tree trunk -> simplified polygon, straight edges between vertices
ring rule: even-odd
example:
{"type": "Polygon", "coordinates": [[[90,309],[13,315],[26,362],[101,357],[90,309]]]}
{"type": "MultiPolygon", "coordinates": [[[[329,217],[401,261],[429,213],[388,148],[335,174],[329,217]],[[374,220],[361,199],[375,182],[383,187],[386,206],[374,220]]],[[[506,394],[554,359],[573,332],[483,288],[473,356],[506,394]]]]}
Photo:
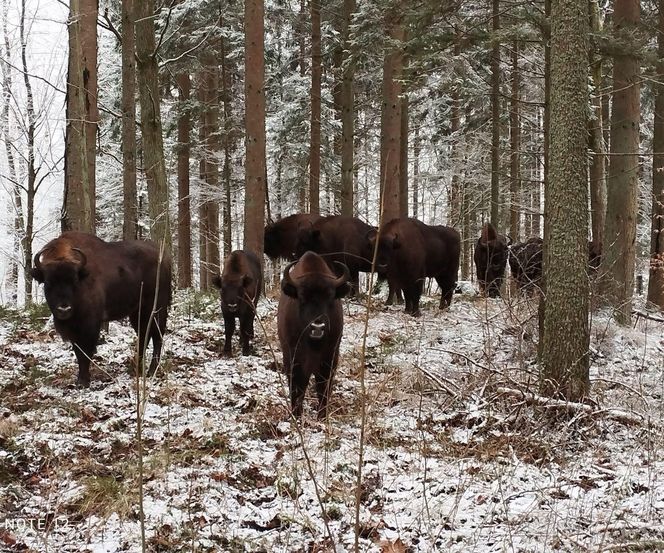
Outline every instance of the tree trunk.
{"type": "MultiPolygon", "coordinates": [[[[653,180],[650,259],[650,274],[648,286],[648,302],[664,310],[664,85],[658,80],[653,82],[655,97],[653,151],[653,180]]],[[[659,0],[658,36],[658,54],[657,73],[664,72],[664,0],[659,0]]]]}
{"type": "Polygon", "coordinates": [[[265,119],[264,68],[264,0],[245,0],[245,100],[246,150],[245,173],[245,214],[244,247],[252,251],[262,260],[263,255],[264,210],[266,187],[265,177],[266,169],[265,119]]]}
{"type": "Polygon", "coordinates": [[[154,0],[142,0],[136,4],[136,30],[137,74],[139,86],[143,164],[147,182],[149,204],[148,209],[150,221],[150,236],[156,242],[165,245],[166,251],[171,252],[171,239],[168,188],[166,176],[160,108],[160,101],[154,19],[154,0]]]}
{"type": "Polygon", "coordinates": [[[219,153],[221,149],[219,139],[219,73],[215,58],[210,58],[205,68],[206,103],[204,117],[204,125],[207,129],[206,134],[205,153],[206,157],[205,170],[205,180],[208,190],[208,202],[207,211],[208,221],[207,225],[208,235],[208,262],[211,276],[220,272],[219,225],[219,200],[221,196],[219,188],[219,153]]]}
{"type": "MultiPolygon", "coordinates": [[[[448,225],[457,228],[461,221],[461,203],[462,203],[460,179],[456,168],[460,166],[458,162],[459,149],[458,146],[460,123],[460,100],[458,87],[454,85],[451,95],[451,105],[450,128],[452,139],[451,154],[452,164],[455,168],[451,180],[451,188],[449,200],[450,207],[448,225]]],[[[459,55],[459,49],[458,42],[455,42],[455,57],[459,55]]]]}
{"type": "MultiPolygon", "coordinates": [[[[591,50],[590,57],[591,77],[594,90],[591,100],[591,108],[594,115],[593,120],[589,120],[589,146],[593,152],[590,167],[590,194],[592,241],[602,246],[606,212],[606,185],[605,174],[606,160],[603,133],[603,112],[601,102],[602,74],[602,59],[600,55],[595,55],[591,50]]],[[[602,28],[597,0],[591,0],[590,4],[592,32],[596,35],[601,34],[602,28]]]]}
{"type": "Polygon", "coordinates": [[[356,7],[355,0],[344,0],[344,10],[342,28],[343,52],[343,69],[341,93],[342,117],[341,185],[341,215],[354,216],[353,174],[354,164],[354,119],[355,115],[354,104],[354,75],[355,69],[352,61],[350,37],[350,26],[356,7]]]}
{"type": "Polygon", "coordinates": [[[519,61],[519,41],[515,41],[513,45],[512,58],[512,82],[511,99],[510,122],[510,231],[511,238],[515,241],[519,241],[520,237],[520,200],[521,190],[520,157],[521,138],[520,123],[520,84],[519,61]]]}
{"type": "Polygon", "coordinates": [[[491,207],[490,222],[496,228],[500,228],[499,218],[500,198],[500,97],[500,44],[497,35],[500,29],[500,0],[492,0],[492,18],[493,42],[491,56],[491,101],[492,123],[491,168],[491,207]]]}
{"type": "Polygon", "coordinates": [[[419,125],[415,127],[413,149],[413,175],[412,184],[413,210],[412,208],[414,218],[418,218],[419,210],[419,182],[420,178],[419,159],[421,151],[420,127],[419,125]]]}
{"type": "Polygon", "coordinates": [[[134,0],[122,0],[122,34],[121,38],[122,60],[122,144],[123,166],[123,236],[125,240],[136,239],[138,222],[137,191],[136,160],[136,80],[134,0]]]}
{"type": "Polygon", "coordinates": [[[186,71],[177,75],[177,81],[179,94],[178,135],[177,166],[178,192],[178,287],[184,289],[192,286],[191,228],[190,176],[189,170],[190,156],[190,132],[191,126],[189,102],[190,98],[190,76],[186,71]]]}
{"type": "Polygon", "coordinates": [[[386,22],[389,36],[399,45],[389,48],[385,55],[383,70],[381,126],[381,150],[380,173],[382,216],[382,221],[387,222],[394,218],[398,218],[400,210],[400,193],[399,188],[400,182],[401,104],[400,100],[401,90],[400,80],[402,67],[402,54],[400,45],[403,39],[403,29],[400,14],[392,13],[387,16],[386,22]]]}
{"type": "Polygon", "coordinates": [[[79,230],[94,233],[95,229],[96,190],[95,179],[95,145],[98,119],[97,94],[97,41],[96,26],[98,11],[98,0],[71,0],[68,26],[69,38],[69,50],[66,103],[65,177],[62,218],[61,222],[62,230],[79,230]]]}
{"type": "Polygon", "coordinates": [[[551,22],[551,85],[555,93],[551,97],[550,143],[551,147],[549,191],[547,198],[547,226],[544,271],[546,278],[546,302],[544,306],[544,333],[542,337],[542,373],[541,388],[546,395],[559,396],[571,401],[581,401],[589,392],[589,287],[587,273],[588,254],[587,124],[588,36],[587,0],[553,0],[551,22]]]}
{"type": "Polygon", "coordinates": [[[231,214],[232,203],[231,174],[232,167],[231,150],[233,144],[232,129],[232,120],[231,73],[228,67],[228,61],[226,55],[226,39],[221,37],[221,76],[222,96],[224,120],[224,134],[223,139],[224,161],[222,172],[222,177],[224,189],[224,205],[223,214],[224,230],[223,234],[224,254],[224,258],[230,254],[232,250],[232,237],[231,214]]]}
{"type": "Polygon", "coordinates": [[[409,135],[409,101],[406,93],[401,98],[400,129],[400,160],[399,165],[400,169],[399,180],[399,216],[403,218],[408,218],[408,157],[409,135]]]}
{"type": "MultiPolygon", "coordinates": [[[[299,60],[300,76],[303,80],[306,75],[306,44],[305,40],[306,32],[306,21],[307,17],[305,0],[300,0],[300,9],[298,21],[299,33],[299,39],[298,43],[299,53],[299,60]]],[[[306,177],[309,160],[303,155],[300,180],[298,194],[299,211],[303,212],[307,211],[307,195],[308,185],[306,177]]]]}
{"type": "Polygon", "coordinates": [[[321,31],[320,0],[311,0],[310,4],[312,29],[311,64],[311,138],[309,162],[310,177],[309,184],[309,192],[310,212],[317,215],[320,211],[320,162],[321,140],[321,74],[322,70],[321,63],[321,31]]]}
{"type": "MultiPolygon", "coordinates": [[[[638,179],[640,100],[640,85],[639,62],[635,55],[616,54],[614,58],[613,79],[613,103],[611,117],[611,155],[607,188],[607,211],[604,235],[605,239],[600,273],[606,277],[601,280],[601,288],[614,309],[614,313],[619,323],[630,324],[631,318],[634,277],[638,179]]],[[[637,31],[640,18],[640,5],[638,0],[616,0],[614,12],[614,35],[626,37],[637,31]]]]}

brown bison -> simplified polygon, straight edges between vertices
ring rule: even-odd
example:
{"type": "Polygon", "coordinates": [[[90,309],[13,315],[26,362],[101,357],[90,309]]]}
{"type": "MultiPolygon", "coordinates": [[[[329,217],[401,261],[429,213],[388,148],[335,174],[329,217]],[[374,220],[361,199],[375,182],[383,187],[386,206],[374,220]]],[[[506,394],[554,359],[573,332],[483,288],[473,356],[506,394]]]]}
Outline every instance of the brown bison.
{"type": "Polygon", "coordinates": [[[368,238],[368,233],[377,229],[355,217],[333,215],[320,218],[309,226],[302,226],[299,232],[296,252],[298,256],[307,251],[312,251],[324,257],[330,266],[334,268],[336,263],[344,264],[350,272],[351,294],[355,295],[359,289],[359,272],[372,272],[373,246],[368,238]]]}
{"type": "Polygon", "coordinates": [[[254,336],[253,326],[255,315],[255,310],[262,288],[262,273],[260,261],[253,252],[237,250],[230,253],[225,260],[222,274],[214,277],[212,283],[220,290],[221,308],[224,321],[225,338],[224,353],[230,355],[232,351],[231,343],[235,327],[235,319],[239,317],[240,327],[240,338],[243,355],[250,355],[250,341],[254,336]]]}
{"type": "Polygon", "coordinates": [[[500,297],[502,284],[505,270],[508,258],[508,248],[509,244],[506,237],[498,234],[495,228],[490,223],[486,223],[482,229],[481,235],[475,246],[474,257],[477,277],[480,287],[481,292],[491,297],[500,297]]]}
{"type": "MultiPolygon", "coordinates": [[[[425,277],[434,277],[441,289],[440,309],[448,307],[451,303],[456,285],[461,245],[460,236],[456,230],[445,226],[431,226],[413,218],[392,219],[381,228],[376,265],[378,272],[386,274],[391,287],[402,289],[405,301],[405,312],[419,317],[419,304],[425,277]]],[[[370,240],[374,245],[378,233],[373,232],[370,236],[370,240]]]]}
{"type": "Polygon", "coordinates": [[[338,359],[339,346],[343,330],[343,313],[340,299],[348,293],[349,270],[344,266],[340,266],[342,274],[338,276],[331,270],[323,258],[312,252],[306,252],[298,261],[288,265],[284,271],[281,285],[282,291],[279,302],[277,321],[279,338],[283,354],[284,369],[289,378],[289,386],[292,411],[295,417],[301,417],[304,397],[311,375],[315,376],[318,401],[318,418],[324,418],[327,413],[327,406],[338,359]]]}
{"type": "Polygon", "coordinates": [[[512,276],[515,280],[519,289],[525,292],[531,292],[535,291],[539,288],[542,275],[543,245],[543,240],[538,237],[533,237],[524,242],[512,244],[509,248],[509,263],[512,276]]]}
{"type": "Polygon", "coordinates": [[[274,260],[281,258],[292,261],[297,259],[296,252],[296,248],[298,240],[298,234],[301,228],[308,228],[321,217],[318,215],[303,213],[298,213],[286,217],[267,225],[264,230],[264,251],[267,256],[274,260]]]}
{"type": "Polygon", "coordinates": [[[147,342],[152,340],[153,352],[149,373],[154,373],[159,362],[167,319],[167,310],[171,300],[171,259],[166,253],[162,258],[159,247],[154,243],[146,241],[128,241],[106,242],[88,233],[70,231],[47,243],[34,257],[33,278],[44,285],[45,298],[54,318],[55,328],[62,338],[71,342],[79,365],[78,384],[88,387],[90,382],[89,366],[94,354],[103,322],[129,317],[132,326],[138,335],[138,370],[142,369],[142,361],[147,342]]]}

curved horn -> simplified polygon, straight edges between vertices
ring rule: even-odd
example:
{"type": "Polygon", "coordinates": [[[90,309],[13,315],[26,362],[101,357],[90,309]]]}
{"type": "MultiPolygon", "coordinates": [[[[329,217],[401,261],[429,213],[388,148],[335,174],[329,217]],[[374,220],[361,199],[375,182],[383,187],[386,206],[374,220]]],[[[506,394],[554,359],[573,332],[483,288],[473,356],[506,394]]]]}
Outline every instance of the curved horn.
{"type": "Polygon", "coordinates": [[[343,263],[336,261],[335,260],[335,264],[340,266],[343,270],[343,274],[333,280],[333,284],[338,287],[347,282],[350,278],[350,272],[347,266],[343,263]]]}
{"type": "Polygon", "coordinates": [[[36,269],[41,270],[41,266],[40,257],[44,251],[43,249],[36,253],[33,259],[33,263],[36,269]]]}
{"type": "Polygon", "coordinates": [[[72,251],[77,252],[79,255],[81,259],[81,267],[83,267],[85,266],[87,262],[87,258],[83,251],[78,248],[72,248],[72,251]]]}
{"type": "Polygon", "coordinates": [[[284,270],[283,275],[283,279],[286,284],[291,284],[289,285],[295,286],[290,275],[290,269],[298,262],[296,261],[288,264],[284,270]]]}

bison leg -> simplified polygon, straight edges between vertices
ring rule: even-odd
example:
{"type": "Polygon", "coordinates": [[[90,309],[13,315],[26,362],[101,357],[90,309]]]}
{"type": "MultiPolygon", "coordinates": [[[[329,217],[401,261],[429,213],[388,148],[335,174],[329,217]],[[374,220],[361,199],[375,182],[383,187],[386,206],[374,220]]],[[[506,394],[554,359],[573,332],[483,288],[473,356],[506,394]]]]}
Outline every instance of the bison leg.
{"type": "MultiPolygon", "coordinates": [[[[441,290],[441,297],[439,307],[441,310],[450,306],[452,301],[456,284],[456,274],[454,275],[439,275],[436,280],[441,290]]],[[[491,295],[491,287],[495,288],[495,281],[490,284],[489,292],[491,295]]]]}
{"type": "Polygon", "coordinates": [[[293,363],[291,368],[289,385],[292,413],[295,418],[300,418],[302,414],[305,394],[309,379],[305,373],[301,364],[297,363],[293,363]]]}
{"type": "Polygon", "coordinates": [[[161,352],[163,343],[163,338],[162,331],[160,327],[155,327],[151,332],[151,338],[153,349],[153,353],[152,358],[150,364],[148,375],[152,377],[155,373],[157,368],[160,361],[161,352]]]}
{"type": "Polygon", "coordinates": [[[72,343],[79,368],[78,372],[77,385],[84,387],[89,387],[90,383],[90,369],[91,360],[96,350],[96,345],[98,341],[100,331],[97,327],[96,332],[92,332],[85,336],[80,336],[76,341],[72,343]]]}
{"type": "Polygon", "coordinates": [[[327,366],[323,374],[318,373],[315,375],[316,383],[316,389],[318,401],[318,418],[319,420],[327,418],[327,408],[332,385],[331,367],[327,366]],[[329,375],[330,376],[325,376],[325,374],[329,375]]]}
{"type": "Polygon", "coordinates": [[[250,342],[254,335],[253,326],[253,313],[249,313],[244,315],[240,320],[240,336],[242,348],[242,355],[251,355],[251,347],[250,342]]]}
{"type": "Polygon", "coordinates": [[[232,337],[234,333],[236,324],[234,315],[228,315],[224,314],[224,320],[225,342],[224,346],[223,353],[227,355],[232,355],[232,337]]]}
{"type": "Polygon", "coordinates": [[[404,287],[403,291],[405,300],[405,312],[415,317],[419,317],[421,315],[419,307],[419,304],[422,292],[423,284],[423,279],[419,279],[415,284],[404,287]]]}
{"type": "MultiPolygon", "coordinates": [[[[143,365],[146,348],[148,341],[155,331],[157,323],[153,315],[151,310],[146,310],[130,315],[130,322],[137,334],[138,338],[138,354],[136,371],[139,375],[143,375],[143,365]]],[[[159,351],[161,348],[161,335],[158,339],[159,347],[159,351]]],[[[156,344],[153,340],[153,352],[156,344]]],[[[152,371],[152,362],[149,370],[152,371]]]]}

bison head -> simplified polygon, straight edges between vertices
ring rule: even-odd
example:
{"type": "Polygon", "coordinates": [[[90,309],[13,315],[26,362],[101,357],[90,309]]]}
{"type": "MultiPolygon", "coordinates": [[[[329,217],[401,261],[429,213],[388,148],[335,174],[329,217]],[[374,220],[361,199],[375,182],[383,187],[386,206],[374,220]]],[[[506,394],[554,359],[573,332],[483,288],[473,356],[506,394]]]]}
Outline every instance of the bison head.
{"type": "MultiPolygon", "coordinates": [[[[345,264],[334,262],[342,268],[343,274],[337,277],[333,275],[319,272],[302,273],[295,277],[291,277],[290,270],[298,261],[288,265],[284,270],[282,282],[282,290],[285,295],[297,300],[299,320],[304,324],[306,336],[311,340],[320,341],[330,332],[330,315],[337,300],[345,296],[349,291],[348,281],[351,275],[345,264]]],[[[304,255],[314,255],[309,253],[304,255]]]]}
{"type": "Polygon", "coordinates": [[[378,232],[375,228],[368,231],[367,236],[371,250],[377,249],[375,256],[375,270],[381,277],[386,275],[393,251],[401,248],[401,243],[397,233],[378,236],[378,232]],[[378,245],[375,244],[378,239],[378,245]]]}
{"type": "Polygon", "coordinates": [[[36,254],[34,258],[34,266],[31,272],[33,278],[44,285],[44,294],[48,305],[54,317],[60,320],[68,320],[74,313],[77,295],[80,284],[89,275],[86,267],[87,259],[84,253],[79,248],[70,248],[68,254],[63,256],[51,256],[51,249],[45,249],[36,254]]]}
{"type": "Polygon", "coordinates": [[[484,284],[486,292],[492,297],[499,297],[501,284],[508,258],[508,249],[511,239],[509,241],[503,236],[499,235],[491,224],[487,223],[483,227],[481,235],[476,245],[474,256],[478,280],[484,284]]]}
{"type": "Polygon", "coordinates": [[[248,291],[254,279],[248,275],[233,275],[222,277],[218,275],[213,277],[212,284],[220,290],[220,294],[222,310],[232,313],[237,313],[242,303],[252,304],[252,299],[248,291]]]}

